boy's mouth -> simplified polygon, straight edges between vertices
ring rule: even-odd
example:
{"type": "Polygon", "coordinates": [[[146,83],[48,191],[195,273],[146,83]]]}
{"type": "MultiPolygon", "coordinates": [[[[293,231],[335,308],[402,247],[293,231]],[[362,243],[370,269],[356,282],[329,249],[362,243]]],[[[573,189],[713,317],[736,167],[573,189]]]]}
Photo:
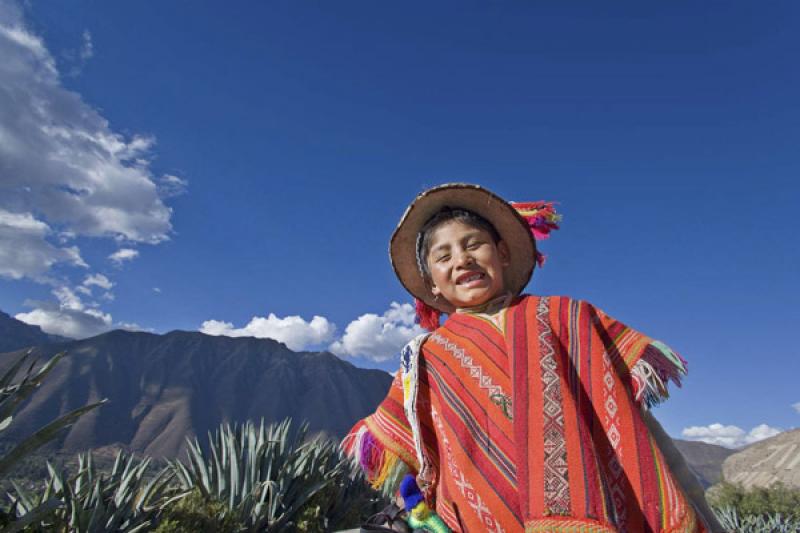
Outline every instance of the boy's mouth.
{"type": "Polygon", "coordinates": [[[462,274],[456,278],[456,285],[468,284],[472,282],[481,280],[485,278],[485,274],[481,272],[473,272],[475,271],[462,274]]]}

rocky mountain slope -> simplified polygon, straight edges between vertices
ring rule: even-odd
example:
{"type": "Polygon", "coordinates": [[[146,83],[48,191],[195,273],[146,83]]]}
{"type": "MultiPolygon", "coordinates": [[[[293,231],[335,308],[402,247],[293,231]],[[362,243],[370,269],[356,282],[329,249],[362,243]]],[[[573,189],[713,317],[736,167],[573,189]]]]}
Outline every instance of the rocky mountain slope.
{"type": "Polygon", "coordinates": [[[727,458],[724,462],[722,467],[725,480],[734,483],[742,484],[745,488],[756,487],[767,487],[774,483],[780,482],[792,488],[800,489],[800,429],[794,429],[779,434],[775,436],[753,444],[727,458]]]}
{"type": "MultiPolygon", "coordinates": [[[[118,445],[156,457],[176,457],[183,448],[185,437],[199,435],[202,439],[221,422],[240,422],[248,419],[274,421],[290,416],[297,420],[308,420],[312,429],[342,437],[356,420],[372,412],[387,392],[392,378],[384,371],[361,369],[326,352],[293,352],[281,343],[268,339],[216,337],[196,332],[174,331],[164,335],[116,330],[89,339],[39,346],[32,355],[42,361],[64,350],[67,354],[19,414],[15,422],[6,433],[10,438],[29,433],[60,414],[103,398],[109,398],[107,404],[83,417],[59,441],[60,450],[68,452],[109,445],[118,445]]],[[[0,371],[7,367],[24,351],[0,354],[0,371]]]]}
{"type": "Polygon", "coordinates": [[[735,453],[737,451],[722,446],[696,441],[690,441],[673,439],[676,446],[700,481],[704,488],[706,488],[720,481],[722,476],[722,465],[726,458],[735,453]]]}

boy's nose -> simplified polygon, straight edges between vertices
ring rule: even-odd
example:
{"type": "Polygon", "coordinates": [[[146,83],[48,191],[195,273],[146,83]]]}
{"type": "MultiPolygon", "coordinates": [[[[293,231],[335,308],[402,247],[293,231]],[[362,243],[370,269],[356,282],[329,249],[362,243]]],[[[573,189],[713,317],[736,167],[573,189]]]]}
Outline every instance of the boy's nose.
{"type": "Polygon", "coordinates": [[[459,252],[457,259],[457,264],[460,266],[468,266],[474,263],[474,259],[470,253],[466,250],[459,252]]]}

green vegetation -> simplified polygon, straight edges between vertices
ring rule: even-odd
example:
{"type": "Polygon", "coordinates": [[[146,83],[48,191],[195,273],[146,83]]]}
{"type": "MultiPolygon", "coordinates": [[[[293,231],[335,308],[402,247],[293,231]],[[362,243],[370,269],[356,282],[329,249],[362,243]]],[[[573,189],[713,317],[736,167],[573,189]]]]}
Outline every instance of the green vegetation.
{"type": "Polygon", "coordinates": [[[77,456],[79,464],[77,474],[69,477],[48,464],[49,476],[42,491],[30,493],[16,486],[14,506],[17,516],[28,516],[32,509],[39,508],[47,502],[56,500],[59,504],[34,524],[28,527],[27,531],[67,531],[81,533],[108,531],[132,532],[144,530],[154,524],[156,516],[171,491],[166,487],[170,477],[170,470],[163,470],[153,478],[148,480],[146,474],[150,459],[138,460],[120,451],[109,473],[99,473],[94,465],[91,454],[77,456]]]}
{"type": "MultiPolygon", "coordinates": [[[[150,458],[138,459],[120,451],[110,468],[97,468],[93,454],[77,455],[77,465],[66,469],[63,456],[54,465],[35,452],[83,415],[104,402],[98,402],[68,413],[11,446],[4,446],[0,460],[0,471],[9,500],[0,509],[0,533],[18,531],[58,531],[82,533],[109,531],[209,532],[280,531],[290,529],[309,532],[322,532],[355,525],[383,503],[379,495],[367,487],[358,468],[343,457],[333,439],[309,438],[307,423],[293,431],[290,419],[271,425],[247,423],[241,426],[222,426],[210,436],[208,450],[204,450],[196,439],[187,442],[187,462],[173,461],[153,475],[150,458]]],[[[26,367],[27,354],[18,360],[0,378],[0,432],[11,426],[18,408],[40,385],[64,354],[59,354],[36,369],[35,361],[26,367]]]]}
{"type": "MultiPolygon", "coordinates": [[[[368,487],[359,468],[343,456],[333,439],[309,437],[307,423],[294,430],[289,419],[271,425],[247,423],[240,426],[222,425],[210,436],[206,451],[196,439],[187,442],[187,462],[173,461],[153,474],[150,458],[138,459],[119,451],[111,468],[97,469],[93,454],[79,454],[73,474],[46,461],[46,476],[43,482],[22,484],[10,479],[9,501],[3,513],[0,531],[55,531],[89,533],[106,531],[171,533],[273,531],[291,530],[310,533],[322,533],[355,526],[385,504],[379,494],[368,487]]],[[[16,465],[27,468],[26,460],[17,454],[16,465]]]]}
{"type": "Polygon", "coordinates": [[[273,531],[293,530],[310,533],[321,533],[355,526],[386,504],[378,493],[369,488],[358,467],[342,456],[335,441],[323,438],[309,438],[306,423],[293,432],[289,419],[270,425],[248,423],[241,426],[223,425],[209,437],[208,451],[203,450],[196,439],[188,442],[187,463],[174,461],[148,477],[149,458],[138,460],[120,451],[108,472],[98,472],[91,454],[78,456],[77,471],[71,476],[47,463],[48,477],[36,490],[25,489],[14,482],[9,516],[18,517],[9,531],[58,531],[82,533],[108,531],[171,533],[273,531]]]}
{"type": "MultiPolygon", "coordinates": [[[[203,523],[218,523],[218,528],[235,526],[237,531],[283,531],[289,526],[305,531],[327,531],[347,525],[355,525],[361,517],[357,509],[371,510],[378,498],[359,477],[361,472],[343,457],[334,441],[322,438],[308,439],[308,424],[303,424],[293,432],[290,419],[266,427],[263,422],[258,426],[250,422],[240,426],[222,425],[209,439],[209,452],[205,453],[196,439],[188,443],[188,464],[175,461],[170,464],[181,490],[190,495],[192,504],[184,503],[183,511],[203,523]]],[[[183,531],[173,527],[161,531],[183,531]]],[[[169,519],[174,522],[177,515],[172,514],[169,519]]]]}
{"type": "Polygon", "coordinates": [[[199,489],[193,489],[178,500],[164,506],[163,512],[159,524],[155,529],[155,533],[234,533],[245,530],[245,525],[241,523],[229,512],[224,504],[218,500],[204,496],[199,489]]]}
{"type": "Polygon", "coordinates": [[[767,488],[758,487],[747,490],[740,485],[722,483],[709,491],[708,498],[723,527],[732,532],[800,532],[800,491],[785,486],[779,483],[767,488]]]}
{"type": "MultiPolygon", "coordinates": [[[[293,430],[290,418],[276,424],[221,425],[210,437],[205,450],[196,438],[187,442],[187,461],[172,461],[153,470],[151,458],[138,459],[118,451],[112,466],[97,468],[93,454],[79,454],[71,469],[63,466],[70,462],[59,456],[56,466],[35,453],[63,429],[103,402],[99,402],[68,413],[13,445],[0,449],[0,474],[8,491],[8,502],[0,510],[0,533],[19,531],[54,531],[89,533],[105,531],[175,533],[220,533],[292,531],[319,533],[354,527],[386,504],[380,494],[370,489],[357,465],[343,457],[333,439],[309,437],[307,423],[293,430]],[[32,476],[44,481],[21,483],[32,476]]],[[[724,527],[731,532],[800,532],[800,492],[781,485],[745,490],[740,486],[724,483],[709,491],[709,501],[724,527]]],[[[0,432],[10,427],[18,407],[35,391],[64,354],[59,354],[37,369],[35,364],[24,367],[27,355],[16,361],[0,379],[0,432]],[[21,378],[13,380],[22,369],[21,378]]]]}
{"type": "MultiPolygon", "coordinates": [[[[55,365],[65,354],[59,353],[37,369],[34,360],[29,366],[25,367],[30,351],[17,360],[0,378],[0,431],[7,430],[14,420],[17,408],[38,388],[55,365]],[[14,381],[23,368],[25,369],[21,377],[14,381]]],[[[28,457],[36,450],[51,440],[63,429],[74,423],[81,416],[102,404],[98,402],[75,410],[49,423],[4,452],[0,460],[0,478],[6,479],[18,466],[23,465],[28,457]]],[[[36,505],[26,506],[24,516],[11,510],[17,508],[19,501],[13,499],[9,508],[0,509],[0,531],[15,531],[49,513],[60,504],[55,498],[41,498],[36,505]]]]}

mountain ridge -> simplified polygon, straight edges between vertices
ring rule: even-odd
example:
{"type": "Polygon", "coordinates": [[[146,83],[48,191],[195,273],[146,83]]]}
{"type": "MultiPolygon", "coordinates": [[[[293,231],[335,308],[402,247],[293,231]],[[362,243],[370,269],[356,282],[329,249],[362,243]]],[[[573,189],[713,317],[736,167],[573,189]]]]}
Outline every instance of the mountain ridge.
{"type": "Polygon", "coordinates": [[[672,439],[678,449],[703,487],[707,488],[721,481],[722,477],[722,463],[729,457],[738,451],[721,446],[700,441],[692,441],[677,439],[672,439]]]}
{"type": "MultiPolygon", "coordinates": [[[[296,420],[308,419],[312,429],[341,437],[355,421],[373,412],[386,393],[393,378],[383,370],[361,369],[329,352],[291,351],[285,344],[269,338],[212,336],[198,332],[176,329],[163,334],[117,329],[83,340],[57,339],[21,322],[5,330],[24,332],[18,339],[6,338],[7,345],[14,345],[14,352],[0,353],[0,372],[28,350],[31,339],[45,342],[30,353],[40,364],[60,351],[68,354],[55,368],[42,387],[22,409],[9,431],[12,436],[24,434],[64,412],[107,397],[108,404],[85,416],[56,442],[55,450],[65,454],[90,448],[115,447],[159,457],[174,457],[183,452],[185,437],[204,436],[223,422],[243,422],[248,419],[272,422],[289,415],[296,420]]],[[[738,451],[700,442],[673,440],[705,488],[721,480],[722,461],[738,451]]],[[[0,329],[4,321],[20,322],[2,313],[0,329]]]]}
{"type": "Polygon", "coordinates": [[[23,322],[0,310],[0,353],[21,349],[26,347],[30,347],[58,342],[64,342],[72,340],[65,337],[45,333],[39,326],[31,325],[23,322]]]}
{"type": "MultiPolygon", "coordinates": [[[[277,340],[248,337],[211,336],[198,332],[175,330],[165,334],[114,330],[87,339],[49,344],[32,349],[31,356],[43,362],[63,350],[66,354],[19,414],[9,431],[10,436],[23,434],[72,409],[105,398],[109,400],[107,404],[81,418],[59,441],[61,451],[74,451],[113,444],[156,457],[175,457],[184,449],[186,437],[203,436],[223,422],[243,422],[247,419],[273,421],[289,416],[297,420],[308,420],[311,431],[322,431],[338,437],[343,436],[356,420],[370,414],[385,395],[393,378],[382,370],[360,369],[328,352],[293,352],[277,340]]],[[[0,354],[0,370],[7,367],[27,350],[0,354]]]]}

